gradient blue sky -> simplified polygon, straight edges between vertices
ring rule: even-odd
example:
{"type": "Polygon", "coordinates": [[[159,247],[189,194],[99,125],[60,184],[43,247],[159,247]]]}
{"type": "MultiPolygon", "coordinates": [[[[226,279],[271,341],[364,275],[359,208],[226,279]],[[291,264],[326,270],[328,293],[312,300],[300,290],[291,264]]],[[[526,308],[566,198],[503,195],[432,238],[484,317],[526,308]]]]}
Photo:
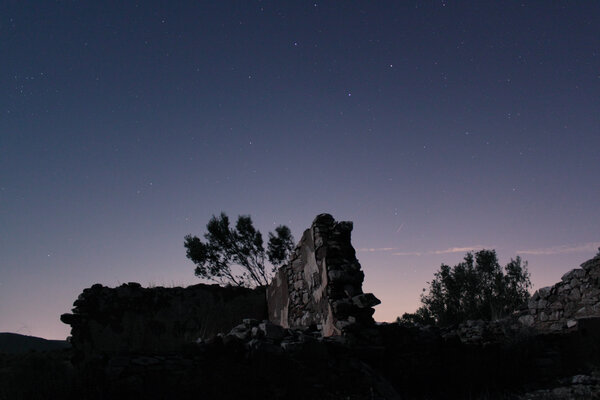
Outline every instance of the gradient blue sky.
{"type": "Polygon", "coordinates": [[[353,242],[366,275],[364,288],[383,300],[374,317],[386,321],[417,308],[421,290],[441,263],[457,264],[468,249],[496,248],[503,264],[519,254],[528,261],[535,287],[547,286],[593,255],[600,244],[600,89],[600,1],[409,1],[160,1],[120,2],[8,0],[0,4],[0,330],[53,338],[66,338],[69,328],[58,320],[85,287],[97,282],[111,286],[130,281],[156,285],[186,285],[198,282],[183,247],[184,234],[202,234],[212,213],[250,214],[263,235],[279,224],[288,224],[297,239],[318,213],[329,212],[338,220],[354,220],[353,242]]]}

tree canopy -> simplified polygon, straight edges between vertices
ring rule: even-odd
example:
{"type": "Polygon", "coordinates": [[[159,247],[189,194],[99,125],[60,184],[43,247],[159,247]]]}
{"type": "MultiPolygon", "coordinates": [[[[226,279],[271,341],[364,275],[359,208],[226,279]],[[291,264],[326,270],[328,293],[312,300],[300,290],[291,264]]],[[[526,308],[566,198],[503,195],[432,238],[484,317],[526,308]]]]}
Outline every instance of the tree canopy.
{"type": "Polygon", "coordinates": [[[442,264],[439,270],[434,275],[434,279],[429,284],[429,291],[421,295],[422,306],[413,314],[405,313],[398,321],[414,322],[444,326],[455,324],[471,319],[493,320],[506,316],[515,310],[522,304],[527,301],[530,295],[528,290],[531,286],[530,275],[527,269],[527,261],[523,262],[519,256],[512,260],[503,268],[499,265],[496,250],[484,250],[475,253],[471,252],[467,253],[462,262],[452,267],[442,264]]]}
{"type": "Polygon", "coordinates": [[[207,231],[204,235],[205,242],[196,236],[186,235],[184,243],[187,258],[196,264],[195,272],[196,276],[223,284],[230,284],[251,287],[268,285],[275,269],[284,263],[292,249],[294,240],[289,228],[283,225],[278,226],[273,233],[269,233],[268,250],[264,250],[262,234],[254,228],[250,216],[239,215],[234,228],[230,228],[229,218],[223,211],[218,217],[213,215],[206,227],[207,231]],[[265,265],[266,257],[273,267],[269,271],[265,265]]]}

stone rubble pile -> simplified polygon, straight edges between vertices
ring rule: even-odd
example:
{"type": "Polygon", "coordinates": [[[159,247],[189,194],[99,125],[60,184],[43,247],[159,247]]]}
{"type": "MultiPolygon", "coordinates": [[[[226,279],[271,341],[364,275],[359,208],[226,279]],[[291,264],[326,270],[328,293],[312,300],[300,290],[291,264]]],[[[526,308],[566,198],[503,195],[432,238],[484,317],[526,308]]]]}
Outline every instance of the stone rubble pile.
{"type": "Polygon", "coordinates": [[[441,336],[447,339],[458,338],[463,344],[468,344],[485,346],[505,343],[524,333],[523,332],[523,326],[517,322],[513,317],[494,321],[474,320],[469,320],[454,327],[442,330],[441,336]]]}
{"type": "Polygon", "coordinates": [[[533,334],[533,331],[527,332],[523,329],[533,330],[539,333],[565,331],[576,328],[580,324],[581,320],[600,317],[600,254],[581,265],[581,268],[573,269],[562,276],[561,281],[553,286],[541,288],[534,293],[526,306],[516,312],[511,316],[496,321],[471,320],[443,330],[442,336],[448,339],[455,337],[465,344],[481,344],[485,345],[510,341],[523,334],[533,334]]]}
{"type": "Polygon", "coordinates": [[[141,388],[157,398],[196,398],[200,393],[202,398],[217,399],[242,398],[330,399],[351,398],[357,400],[395,400],[400,398],[394,387],[376,370],[356,356],[343,336],[324,337],[316,326],[294,329],[284,328],[265,320],[248,318],[225,334],[219,334],[208,339],[199,339],[181,351],[165,354],[146,353],[136,354],[114,354],[102,358],[97,365],[103,371],[109,385],[121,393],[134,391],[138,396],[141,388]],[[167,396],[163,397],[159,391],[168,388],[167,396]]]}
{"type": "Polygon", "coordinates": [[[558,331],[576,327],[579,319],[600,316],[600,254],[580,265],[581,268],[574,269],[563,275],[560,282],[550,287],[541,288],[534,293],[528,304],[528,313],[519,317],[519,321],[526,326],[530,326],[543,331],[558,331]]]}
{"type": "Polygon", "coordinates": [[[577,375],[559,380],[558,384],[555,388],[537,390],[519,396],[517,400],[569,400],[596,399],[600,398],[600,377],[597,372],[591,375],[577,375]]]}
{"type": "Polygon", "coordinates": [[[326,352],[325,347],[333,343],[344,345],[344,341],[340,338],[324,338],[316,327],[304,329],[285,329],[266,320],[248,318],[225,334],[220,333],[208,339],[198,338],[195,343],[189,343],[188,350],[192,349],[196,356],[185,355],[180,352],[154,355],[128,354],[118,355],[110,357],[107,363],[107,372],[112,378],[119,377],[125,370],[129,374],[151,370],[176,372],[197,365],[200,359],[197,355],[214,350],[232,351],[243,354],[243,358],[250,358],[262,355],[276,355],[295,354],[306,351],[310,345],[311,352],[318,348],[322,352],[326,352]]]}
{"type": "Polygon", "coordinates": [[[225,347],[238,346],[243,346],[245,350],[251,353],[257,352],[280,353],[294,353],[305,349],[307,345],[311,346],[328,343],[337,343],[341,345],[347,344],[343,337],[323,337],[317,326],[313,326],[302,328],[291,329],[282,327],[267,320],[260,321],[256,319],[244,319],[242,323],[236,326],[227,334],[219,334],[212,338],[207,340],[199,339],[196,343],[199,345],[207,344],[212,345],[216,342],[221,342],[225,347]]]}
{"type": "Polygon", "coordinates": [[[238,325],[225,334],[220,333],[208,339],[199,338],[193,343],[189,343],[186,349],[190,354],[183,351],[158,354],[142,354],[130,353],[110,356],[106,364],[106,370],[110,378],[119,378],[125,375],[134,375],[141,372],[154,371],[167,371],[171,373],[180,371],[199,366],[206,357],[202,357],[203,354],[212,354],[218,358],[220,354],[230,354],[235,353],[243,359],[250,359],[266,355],[271,356],[292,356],[297,354],[310,352],[311,356],[318,352],[324,356],[332,345],[343,346],[347,343],[340,337],[324,338],[316,327],[311,327],[303,329],[287,329],[265,320],[246,318],[238,325]]]}

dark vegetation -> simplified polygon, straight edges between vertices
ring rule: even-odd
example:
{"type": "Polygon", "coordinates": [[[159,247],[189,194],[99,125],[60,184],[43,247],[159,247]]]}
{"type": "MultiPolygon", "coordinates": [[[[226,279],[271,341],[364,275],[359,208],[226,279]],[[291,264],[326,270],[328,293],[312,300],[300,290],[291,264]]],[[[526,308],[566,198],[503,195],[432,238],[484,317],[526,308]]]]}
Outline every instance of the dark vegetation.
{"type": "Polygon", "coordinates": [[[422,306],[414,313],[406,313],[397,321],[407,323],[434,324],[440,326],[447,326],[463,322],[467,320],[495,320],[509,315],[527,301],[530,295],[528,290],[531,286],[530,277],[527,267],[527,262],[522,262],[520,256],[513,259],[503,268],[499,265],[496,250],[483,250],[475,253],[471,252],[467,253],[463,261],[453,267],[443,264],[430,283],[428,291],[421,296],[422,306]]]}
{"type": "Polygon", "coordinates": [[[257,286],[268,286],[274,270],[285,262],[294,245],[294,240],[289,228],[283,225],[278,226],[273,233],[269,232],[269,242],[265,251],[262,235],[259,231],[255,229],[250,216],[239,216],[235,228],[230,228],[229,218],[225,213],[221,213],[219,217],[213,216],[206,226],[207,232],[204,236],[206,242],[202,242],[198,236],[186,235],[184,244],[187,257],[196,264],[195,275],[201,278],[211,280],[219,283],[250,287],[257,286]],[[269,270],[265,264],[267,258],[273,268],[269,270]]]}

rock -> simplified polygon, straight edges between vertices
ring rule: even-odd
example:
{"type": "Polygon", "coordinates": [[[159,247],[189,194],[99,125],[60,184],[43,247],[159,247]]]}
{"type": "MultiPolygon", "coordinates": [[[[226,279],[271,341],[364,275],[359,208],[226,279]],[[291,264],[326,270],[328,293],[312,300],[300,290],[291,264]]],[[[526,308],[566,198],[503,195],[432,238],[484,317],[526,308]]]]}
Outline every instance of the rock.
{"type": "Polygon", "coordinates": [[[538,294],[541,299],[545,299],[549,297],[552,291],[552,287],[542,287],[544,288],[540,288],[537,292],[538,294]]]}
{"type": "Polygon", "coordinates": [[[304,304],[308,304],[310,300],[310,296],[308,292],[302,294],[302,301],[304,304]]]}
{"type": "Polygon", "coordinates": [[[302,342],[294,342],[282,341],[280,345],[283,350],[287,352],[297,352],[301,350],[302,348],[302,342]]]}
{"type": "Polygon", "coordinates": [[[522,316],[518,319],[521,324],[527,327],[532,327],[535,321],[534,317],[530,315],[524,315],[526,316],[522,316]]]}
{"type": "Polygon", "coordinates": [[[231,336],[233,336],[241,340],[244,340],[250,337],[250,333],[248,330],[238,331],[233,330],[228,333],[230,334],[226,335],[226,337],[231,336]]]}
{"type": "Polygon", "coordinates": [[[335,322],[335,326],[341,331],[343,331],[346,329],[351,325],[352,325],[349,321],[345,320],[339,320],[335,322]]]}
{"type": "Polygon", "coordinates": [[[591,287],[586,290],[583,291],[583,297],[588,298],[597,298],[600,294],[600,288],[596,287],[591,287]]]}
{"type": "Polygon", "coordinates": [[[237,325],[231,329],[232,333],[234,331],[236,331],[240,332],[247,331],[249,328],[250,327],[243,323],[237,325]]]}
{"type": "Polygon", "coordinates": [[[571,285],[567,284],[561,285],[559,284],[557,285],[558,289],[558,293],[562,293],[571,289],[571,285]]]}
{"type": "Polygon", "coordinates": [[[334,313],[337,315],[348,315],[353,311],[355,306],[354,305],[352,301],[348,299],[339,299],[341,300],[336,300],[331,303],[333,308],[334,313]]]}
{"type": "Polygon", "coordinates": [[[584,305],[590,305],[592,306],[598,302],[600,300],[596,297],[593,297],[591,298],[587,296],[587,294],[585,294],[586,296],[581,299],[581,304],[584,305]]]}
{"type": "Polygon", "coordinates": [[[271,343],[264,341],[256,341],[253,345],[253,349],[254,349],[256,353],[264,353],[275,354],[282,353],[283,351],[282,347],[279,345],[271,343]]]}
{"type": "Polygon", "coordinates": [[[241,337],[235,334],[229,334],[223,336],[222,341],[223,345],[227,347],[237,347],[242,346],[246,337],[241,337]]]}
{"type": "Polygon", "coordinates": [[[266,338],[274,340],[281,340],[284,336],[284,328],[278,325],[276,325],[268,321],[264,321],[257,326],[263,333],[266,338]]]}
{"type": "Polygon", "coordinates": [[[571,279],[576,278],[583,278],[585,275],[585,270],[580,268],[576,268],[564,274],[561,278],[562,282],[568,283],[571,279]]]}
{"type": "Polygon", "coordinates": [[[581,294],[579,290],[580,289],[575,288],[569,293],[568,298],[568,299],[575,302],[581,299],[581,294]]]}
{"type": "Polygon", "coordinates": [[[358,281],[358,277],[355,275],[342,270],[331,270],[329,271],[328,272],[328,277],[330,281],[334,282],[338,282],[349,283],[358,281]]]}
{"type": "Polygon", "coordinates": [[[571,396],[571,392],[570,388],[566,387],[557,387],[559,388],[554,388],[551,393],[554,398],[559,399],[569,399],[571,396]]]}
{"type": "Polygon", "coordinates": [[[362,308],[369,308],[377,305],[381,303],[381,301],[375,297],[372,293],[363,293],[352,297],[352,301],[357,307],[362,308]]]}
{"type": "MultiPolygon", "coordinates": [[[[537,299],[539,299],[539,296],[533,296],[528,300],[527,307],[531,310],[536,310],[538,307],[538,303],[537,299]]],[[[537,293],[538,292],[534,293],[537,294],[537,293]]]]}
{"type": "Polygon", "coordinates": [[[600,268],[600,255],[598,255],[593,258],[581,264],[581,268],[584,270],[588,271],[592,269],[600,268]]]}
{"type": "Polygon", "coordinates": [[[353,222],[351,221],[341,221],[337,223],[338,230],[344,233],[348,233],[352,231],[353,229],[353,222]]]}
{"type": "Polygon", "coordinates": [[[567,328],[571,328],[577,325],[577,321],[572,319],[570,320],[568,320],[566,324],[567,326],[567,328]]]}
{"type": "Polygon", "coordinates": [[[264,337],[264,332],[257,326],[255,326],[251,328],[251,337],[256,338],[260,338],[264,337]]]}
{"type": "Polygon", "coordinates": [[[345,285],[343,291],[344,289],[344,293],[349,297],[353,297],[358,294],[359,294],[361,290],[354,285],[345,285]]]}
{"type": "Polygon", "coordinates": [[[587,313],[587,308],[584,306],[577,310],[576,315],[583,315],[587,313]]]}
{"type": "Polygon", "coordinates": [[[571,383],[574,384],[586,384],[595,383],[595,379],[590,376],[582,375],[576,375],[571,378],[571,383]]]}
{"type": "Polygon", "coordinates": [[[82,321],[82,317],[81,315],[66,313],[60,316],[60,320],[64,323],[73,326],[78,324],[82,321]]]}
{"type": "Polygon", "coordinates": [[[247,318],[243,319],[243,324],[247,325],[245,326],[249,326],[253,327],[258,326],[259,322],[261,322],[257,319],[251,318],[247,318]]]}
{"type": "Polygon", "coordinates": [[[549,329],[552,331],[558,331],[563,329],[563,324],[561,322],[557,322],[552,324],[549,329]]]}
{"type": "Polygon", "coordinates": [[[331,214],[325,213],[323,213],[316,216],[312,223],[312,225],[324,225],[328,226],[332,225],[335,221],[335,220],[331,214]]]}
{"type": "Polygon", "coordinates": [[[147,366],[152,365],[158,364],[160,361],[157,359],[153,357],[141,356],[142,357],[137,357],[131,360],[131,363],[135,365],[147,366]]]}
{"type": "Polygon", "coordinates": [[[563,313],[562,311],[558,310],[553,312],[550,317],[551,320],[558,320],[562,317],[563,313]]]}
{"type": "Polygon", "coordinates": [[[223,344],[223,334],[218,334],[212,338],[206,339],[204,343],[209,346],[216,347],[218,347],[223,344]]]}

